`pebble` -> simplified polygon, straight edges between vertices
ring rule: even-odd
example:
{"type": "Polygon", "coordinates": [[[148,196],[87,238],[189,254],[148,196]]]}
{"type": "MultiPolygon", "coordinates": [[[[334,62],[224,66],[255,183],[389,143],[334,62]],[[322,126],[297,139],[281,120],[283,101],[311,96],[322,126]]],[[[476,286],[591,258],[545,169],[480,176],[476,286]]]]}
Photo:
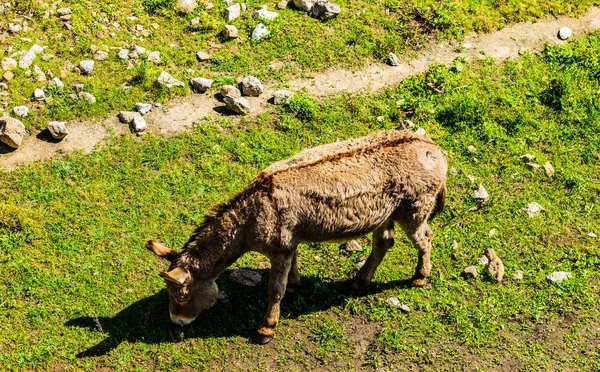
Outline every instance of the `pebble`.
{"type": "Polygon", "coordinates": [[[0,82],[0,91],[8,90],[9,88],[7,84],[3,82],[0,82]]]}
{"type": "Polygon", "coordinates": [[[230,280],[236,283],[246,286],[253,287],[257,287],[262,283],[262,279],[261,275],[257,272],[251,270],[243,269],[238,268],[232,271],[230,275],[230,280]]]}
{"type": "Polygon", "coordinates": [[[84,87],[84,85],[82,84],[73,84],[72,83],[71,88],[77,92],[79,92],[83,91],[84,87]]]}
{"type": "Polygon", "coordinates": [[[27,69],[32,65],[35,58],[36,54],[30,50],[22,53],[19,59],[19,64],[18,62],[19,67],[23,69],[27,69]]]}
{"type": "Polygon", "coordinates": [[[13,112],[19,117],[25,117],[28,115],[29,109],[28,107],[24,106],[18,106],[13,108],[13,112]]]}
{"type": "Polygon", "coordinates": [[[530,154],[524,154],[526,155],[522,155],[521,158],[522,159],[527,162],[531,162],[534,158],[535,160],[535,156],[530,154]]]}
{"type": "Polygon", "coordinates": [[[463,271],[463,276],[467,277],[476,278],[477,278],[478,275],[476,266],[467,266],[463,271]]]}
{"type": "Polygon", "coordinates": [[[205,78],[194,78],[190,80],[190,84],[192,88],[199,92],[203,93],[207,90],[212,86],[213,80],[205,78]]]}
{"type": "Polygon", "coordinates": [[[6,82],[10,82],[14,77],[14,74],[10,71],[8,71],[3,74],[3,78],[6,82]]]}
{"type": "Polygon", "coordinates": [[[474,183],[476,179],[477,178],[473,175],[467,175],[468,180],[472,183],[474,183]]]}
{"type": "Polygon", "coordinates": [[[242,93],[247,96],[256,97],[263,93],[263,88],[262,84],[259,79],[253,76],[248,76],[243,78],[241,85],[242,87],[242,93]]]}
{"type": "Polygon", "coordinates": [[[536,215],[543,210],[542,206],[536,202],[531,202],[533,203],[530,203],[525,207],[521,209],[526,212],[530,218],[532,218],[536,215]]]}
{"type": "Polygon", "coordinates": [[[194,11],[198,4],[197,4],[196,0],[178,0],[177,3],[177,10],[183,13],[188,14],[194,11]]]}
{"type": "Polygon", "coordinates": [[[288,2],[288,0],[281,0],[279,3],[278,1],[277,8],[282,10],[286,8],[287,8],[288,2]]]}
{"type": "Polygon", "coordinates": [[[401,304],[398,298],[394,297],[389,297],[386,301],[387,304],[391,306],[399,309],[403,312],[405,313],[409,313],[411,311],[410,310],[409,306],[405,304],[401,304]]]}
{"type": "Polygon", "coordinates": [[[227,25],[222,29],[221,33],[223,37],[230,38],[237,38],[239,35],[238,31],[236,27],[232,25],[227,25]]]}
{"type": "Polygon", "coordinates": [[[560,271],[558,272],[554,272],[546,276],[546,279],[552,282],[560,282],[571,277],[573,275],[569,272],[560,271]]]}
{"type": "Polygon", "coordinates": [[[362,246],[355,240],[351,240],[345,244],[345,247],[346,251],[353,252],[362,252],[363,250],[362,246]]]}
{"type": "Polygon", "coordinates": [[[558,36],[561,40],[565,40],[569,39],[572,35],[572,30],[568,27],[564,26],[566,27],[561,27],[559,31],[558,36]]]}
{"type": "Polygon", "coordinates": [[[71,9],[67,7],[63,7],[65,8],[60,8],[57,10],[57,14],[60,16],[62,16],[66,15],[71,14],[71,9]]]}
{"type": "Polygon", "coordinates": [[[34,92],[34,99],[38,101],[41,101],[45,99],[45,94],[44,90],[37,88],[34,92]]]}
{"type": "Polygon", "coordinates": [[[517,271],[515,272],[514,272],[512,276],[513,278],[513,280],[523,280],[524,277],[522,272],[517,271]]]}
{"type": "Polygon", "coordinates": [[[478,189],[473,192],[473,197],[478,201],[484,201],[489,198],[489,195],[481,183],[478,188],[478,189]]]}
{"type": "Polygon", "coordinates": [[[505,271],[503,263],[500,259],[496,254],[494,250],[490,248],[486,250],[486,256],[489,260],[489,263],[487,267],[488,274],[498,283],[502,281],[503,277],[505,271]]]}
{"type": "Polygon", "coordinates": [[[47,127],[53,138],[58,139],[62,139],[67,136],[69,132],[68,131],[66,127],[66,122],[50,121],[52,122],[49,122],[47,127]]]}
{"type": "Polygon", "coordinates": [[[94,63],[96,63],[92,60],[85,60],[80,62],[79,67],[82,74],[86,75],[91,74],[94,68],[94,63]]]}
{"type": "Polygon", "coordinates": [[[526,164],[531,170],[535,172],[535,171],[541,167],[539,164],[533,163],[526,163],[526,164]]]}
{"type": "Polygon", "coordinates": [[[484,256],[479,257],[478,260],[477,259],[479,265],[487,265],[489,262],[489,260],[487,256],[483,255],[484,256]]]}
{"type": "Polygon", "coordinates": [[[164,70],[160,75],[157,80],[158,85],[166,86],[167,88],[178,87],[184,87],[185,85],[184,83],[176,79],[164,70]]]}
{"type": "Polygon", "coordinates": [[[239,17],[241,13],[241,8],[239,2],[235,4],[230,6],[226,9],[227,15],[227,22],[231,22],[239,17]]]}
{"type": "Polygon", "coordinates": [[[548,177],[552,177],[553,176],[555,172],[553,167],[551,163],[550,162],[546,162],[544,165],[544,168],[546,173],[548,177]]]}
{"type": "Polygon", "coordinates": [[[298,8],[305,11],[310,11],[316,2],[313,0],[293,0],[294,5],[298,8]]]}
{"type": "Polygon", "coordinates": [[[8,58],[3,58],[1,62],[1,66],[4,71],[8,71],[13,70],[17,68],[17,62],[15,59],[6,57],[8,58]]]}
{"type": "Polygon", "coordinates": [[[249,114],[251,111],[248,101],[244,98],[240,97],[238,98],[234,98],[230,96],[225,96],[223,100],[226,105],[228,109],[236,113],[243,115],[249,114]]]}
{"type": "Polygon", "coordinates": [[[156,64],[159,64],[161,61],[160,56],[160,52],[158,51],[153,51],[148,54],[147,60],[156,64]]]}
{"type": "Polygon", "coordinates": [[[118,54],[117,54],[119,58],[125,60],[123,59],[128,59],[130,51],[127,49],[123,48],[119,50],[118,54]]]}
{"type": "Polygon", "coordinates": [[[598,236],[593,232],[589,232],[587,235],[590,237],[595,238],[598,236]]]}
{"type": "Polygon", "coordinates": [[[52,78],[48,83],[49,86],[55,86],[59,88],[64,88],[64,84],[61,79],[57,78],[52,78]]]}
{"type": "Polygon", "coordinates": [[[338,5],[334,3],[329,0],[318,0],[311,9],[312,15],[316,18],[322,20],[327,20],[332,19],[336,17],[341,13],[341,9],[338,5]]]}
{"type": "Polygon", "coordinates": [[[108,53],[104,51],[100,50],[99,50],[94,53],[93,58],[94,60],[101,61],[106,60],[108,57],[108,53]]]}
{"type": "Polygon", "coordinates": [[[21,144],[24,137],[26,133],[25,127],[22,122],[16,119],[6,116],[2,116],[0,119],[0,141],[12,148],[18,148],[21,144]]]}
{"type": "Polygon", "coordinates": [[[146,53],[146,49],[140,46],[136,45],[134,45],[133,49],[132,47],[132,52],[137,53],[139,55],[144,54],[146,53]]]}
{"type": "Polygon", "coordinates": [[[398,57],[393,53],[391,51],[388,55],[388,61],[391,66],[399,66],[400,64],[398,57]]]}
{"type": "Polygon", "coordinates": [[[239,89],[231,85],[225,85],[221,87],[221,91],[220,92],[223,97],[229,96],[229,97],[233,98],[237,98],[241,97],[241,93],[239,89]]]}
{"type": "Polygon", "coordinates": [[[477,151],[475,147],[473,145],[469,145],[467,148],[467,150],[471,153],[475,153],[477,151]]]}
{"type": "Polygon", "coordinates": [[[198,51],[196,55],[197,59],[202,62],[207,61],[210,59],[210,55],[209,54],[202,51],[198,51]]]}
{"type": "Polygon", "coordinates": [[[144,118],[140,116],[134,116],[132,123],[132,125],[134,129],[135,132],[139,133],[145,131],[147,127],[146,122],[144,118]]]}
{"type": "Polygon", "coordinates": [[[293,94],[294,93],[288,90],[279,90],[274,93],[273,102],[276,105],[287,105],[293,94]]]}
{"type": "Polygon", "coordinates": [[[36,55],[43,53],[44,49],[43,47],[37,44],[35,44],[28,50],[31,52],[35,54],[36,55]]]}
{"type": "Polygon", "coordinates": [[[139,117],[141,116],[139,112],[125,111],[121,111],[118,115],[120,122],[124,124],[128,124],[132,123],[135,117],[139,117]]]}
{"type": "Polygon", "coordinates": [[[152,104],[144,103],[136,103],[135,106],[135,111],[136,111],[142,115],[144,115],[151,111],[152,109],[152,104]]]}
{"type": "Polygon", "coordinates": [[[267,6],[265,5],[260,8],[256,13],[258,18],[260,19],[267,20],[272,20],[279,16],[277,12],[272,12],[267,10],[267,6]]]}
{"type": "Polygon", "coordinates": [[[96,103],[97,101],[95,96],[90,93],[86,92],[79,92],[79,94],[78,95],[79,99],[87,101],[89,103],[96,103]]]}
{"type": "Polygon", "coordinates": [[[259,40],[269,34],[269,30],[261,23],[259,23],[253,31],[250,37],[254,40],[259,40]]]}

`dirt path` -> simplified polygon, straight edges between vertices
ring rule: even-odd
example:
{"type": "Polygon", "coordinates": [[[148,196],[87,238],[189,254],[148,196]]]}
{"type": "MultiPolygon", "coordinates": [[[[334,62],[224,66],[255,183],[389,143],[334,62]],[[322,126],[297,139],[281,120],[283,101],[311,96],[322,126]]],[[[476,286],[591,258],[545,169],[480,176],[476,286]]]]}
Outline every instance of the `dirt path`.
{"type": "MultiPolygon", "coordinates": [[[[546,43],[558,44],[565,43],[557,38],[559,27],[566,26],[572,28],[574,37],[588,34],[600,28],[600,8],[594,8],[580,18],[561,17],[540,19],[535,23],[530,22],[517,24],[489,34],[475,34],[467,36],[462,42],[446,42],[432,46],[426,51],[420,52],[417,57],[396,67],[379,64],[369,66],[362,71],[333,70],[316,74],[311,78],[296,79],[288,82],[287,88],[293,91],[306,89],[310,95],[320,96],[338,93],[374,92],[389,86],[395,86],[407,77],[424,72],[434,63],[448,63],[460,56],[470,59],[486,56],[501,60],[518,57],[520,51],[540,52],[546,43]],[[456,52],[458,46],[462,46],[462,52],[456,52]]],[[[105,138],[112,134],[121,135],[129,132],[129,128],[118,122],[116,115],[106,119],[95,119],[85,122],[69,122],[68,126],[70,134],[60,142],[49,140],[43,133],[29,136],[16,151],[8,151],[7,147],[0,147],[0,169],[11,170],[34,161],[48,159],[57,154],[77,150],[87,153],[92,151],[104,142],[105,138]]],[[[217,116],[224,112],[224,105],[211,95],[193,95],[176,99],[165,106],[154,110],[145,116],[149,131],[162,135],[167,135],[191,128],[193,124],[204,118],[217,116]]],[[[272,107],[267,101],[280,86],[274,86],[267,83],[262,97],[247,97],[254,111],[250,116],[255,116],[266,111],[272,107]]]]}

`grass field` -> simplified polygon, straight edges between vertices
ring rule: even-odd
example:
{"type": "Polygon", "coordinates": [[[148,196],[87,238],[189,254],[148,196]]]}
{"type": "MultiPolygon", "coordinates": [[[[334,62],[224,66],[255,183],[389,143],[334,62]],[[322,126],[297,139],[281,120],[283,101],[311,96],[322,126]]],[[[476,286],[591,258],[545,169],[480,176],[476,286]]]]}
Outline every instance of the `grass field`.
{"type": "MultiPolygon", "coordinates": [[[[600,234],[600,136],[600,33],[562,47],[548,47],[539,55],[524,54],[520,59],[500,64],[488,59],[435,67],[381,94],[331,97],[320,102],[299,94],[289,107],[263,114],[255,122],[218,119],[201,123],[192,131],[167,139],[149,135],[140,140],[127,137],[116,138],[103,150],[87,155],[73,154],[4,174],[0,180],[0,369],[235,370],[344,370],[361,369],[412,370],[498,369],[515,370],[600,370],[599,271],[598,239],[587,234],[600,234]],[[266,285],[253,290],[229,283],[227,272],[217,281],[232,301],[214,306],[186,329],[169,324],[165,287],[157,272],[167,267],[143,248],[145,239],[157,239],[174,248],[181,247],[211,205],[227,200],[271,162],[291,156],[304,148],[400,125],[407,119],[424,128],[449,155],[448,203],[445,211],[431,222],[435,234],[431,290],[409,289],[407,281],[416,265],[416,252],[401,234],[377,273],[369,293],[354,298],[345,291],[341,282],[356,273],[358,260],[369,252],[369,236],[361,240],[365,252],[348,253],[338,245],[304,245],[300,247],[301,286],[295,295],[285,297],[276,340],[264,347],[249,343],[266,310],[266,285]],[[494,248],[508,269],[505,281],[496,285],[482,273],[476,280],[461,278],[462,268],[475,264],[486,248],[494,248]],[[551,161],[556,173],[550,178],[542,169],[532,172],[519,157],[531,152],[539,165],[551,161]],[[574,277],[556,285],[546,281],[545,275],[558,270],[571,271],[574,277]],[[491,197],[480,206],[470,194],[482,182],[491,197]],[[408,315],[384,303],[392,295],[411,307],[408,315]],[[534,200],[545,209],[531,219],[521,209],[534,200]],[[515,270],[524,273],[523,281],[511,280],[515,270]]],[[[267,261],[259,255],[247,255],[233,265],[269,274],[267,261]]],[[[546,5],[514,12],[510,20],[553,10],[546,5]]],[[[151,17],[184,23],[177,15],[159,12],[151,17]]],[[[482,27],[458,22],[454,32],[482,27]]],[[[292,17],[301,17],[295,10],[284,10],[292,17]]],[[[172,66],[188,64],[184,57],[172,66]]],[[[88,43],[73,54],[85,52],[88,43]]],[[[368,58],[380,58],[370,50],[368,58]]]]}

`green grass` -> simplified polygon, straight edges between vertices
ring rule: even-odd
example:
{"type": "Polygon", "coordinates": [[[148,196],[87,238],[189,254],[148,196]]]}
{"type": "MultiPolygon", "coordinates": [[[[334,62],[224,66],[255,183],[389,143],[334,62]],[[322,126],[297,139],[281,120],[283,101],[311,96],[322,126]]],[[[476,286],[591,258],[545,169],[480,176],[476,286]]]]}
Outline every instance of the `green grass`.
{"type": "MultiPolygon", "coordinates": [[[[586,234],[600,231],[599,116],[600,32],[564,47],[547,47],[545,52],[498,65],[491,60],[465,63],[462,68],[438,66],[378,95],[333,97],[319,103],[303,95],[290,107],[262,115],[260,122],[237,125],[225,119],[202,122],[193,131],[167,139],[147,136],[141,140],[119,137],[102,150],[88,155],[74,154],[7,173],[0,180],[0,293],[0,367],[7,369],[110,369],[129,370],[166,369],[273,369],[294,370],[374,368],[442,370],[466,367],[490,370],[503,368],[595,370],[599,368],[598,321],[599,242],[586,234]],[[361,297],[349,297],[340,283],[355,274],[360,256],[369,254],[368,239],[362,242],[366,252],[351,253],[336,245],[301,245],[300,268],[303,280],[297,294],[285,297],[276,340],[264,347],[249,343],[267,308],[266,284],[256,289],[241,288],[228,281],[228,270],[217,282],[232,300],[229,304],[218,304],[185,329],[169,324],[165,286],[156,273],[167,266],[142,248],[145,239],[159,239],[170,247],[181,247],[211,205],[225,200],[244,187],[259,170],[304,148],[400,125],[407,119],[424,128],[448,154],[449,168],[447,209],[431,223],[435,233],[431,290],[408,289],[407,282],[416,264],[416,253],[402,233],[377,273],[370,291],[361,297]],[[483,275],[474,281],[461,278],[462,268],[473,265],[486,248],[494,248],[507,268],[504,283],[495,285],[483,275]],[[533,173],[519,157],[532,153],[540,164],[550,160],[557,172],[550,178],[541,169],[533,173]],[[492,195],[479,209],[470,192],[481,182],[492,195]],[[574,277],[560,284],[549,284],[544,276],[558,270],[572,271],[574,277]],[[545,211],[531,219],[520,209],[533,200],[541,204],[545,211]],[[412,312],[404,314],[384,303],[390,295],[409,305],[412,312]],[[510,280],[516,270],[524,272],[524,281],[510,280]],[[470,153],[466,146],[473,145],[478,151],[470,153]],[[466,175],[478,178],[472,184],[466,175]]],[[[254,268],[266,276],[268,265],[264,257],[251,253],[233,266],[254,268]]]]}
{"type": "MultiPolygon", "coordinates": [[[[192,14],[184,15],[175,12],[174,0],[133,0],[81,2],[77,1],[62,1],[58,7],[71,7],[73,16],[70,31],[64,28],[63,23],[55,14],[45,18],[45,12],[52,9],[49,4],[31,0],[20,3],[6,12],[6,19],[17,19],[22,12],[33,20],[27,20],[30,30],[6,37],[6,45],[12,46],[12,50],[2,52],[1,59],[19,51],[29,49],[34,42],[47,47],[44,53],[54,56],[46,60],[37,57],[35,63],[43,72],[50,71],[56,76],[61,76],[67,89],[48,92],[49,102],[36,106],[24,123],[29,130],[44,129],[50,120],[72,120],[105,115],[122,109],[132,109],[136,101],[163,102],[171,97],[189,93],[188,88],[160,89],[153,84],[164,69],[183,81],[199,76],[221,79],[225,76],[240,76],[251,75],[284,83],[295,76],[321,71],[331,67],[359,68],[369,62],[384,63],[390,51],[401,55],[425,48],[430,42],[439,39],[456,39],[472,31],[488,31],[521,21],[553,14],[579,15],[594,5],[600,5],[597,0],[539,0],[493,2],[480,0],[408,1],[386,0],[371,1],[357,0],[338,2],[343,10],[339,18],[326,22],[319,21],[292,7],[279,11],[280,17],[266,23],[271,33],[264,40],[252,41],[249,36],[258,22],[253,15],[254,10],[266,3],[253,0],[247,2],[248,11],[232,23],[239,28],[241,37],[235,40],[223,40],[219,34],[225,23],[223,1],[214,1],[215,8],[209,11],[202,3],[192,14]],[[161,51],[161,62],[158,66],[144,60],[121,61],[117,56],[117,48],[139,45],[150,51],[161,51]],[[83,59],[91,59],[93,47],[110,52],[107,60],[97,62],[93,73],[86,77],[64,68],[67,60],[76,65],[83,59]],[[75,92],[69,87],[76,82],[85,84],[84,90],[95,95],[99,101],[95,104],[89,104],[68,96],[75,92]],[[200,50],[210,52],[210,62],[199,63],[194,55],[200,50]],[[201,18],[200,27],[191,27],[191,18],[201,18]],[[122,89],[121,84],[131,83],[130,89],[122,89]]],[[[34,89],[46,87],[46,82],[36,82],[24,70],[18,70],[3,101],[7,102],[7,111],[12,112],[12,107],[31,103],[34,89]]],[[[273,2],[266,4],[272,9],[276,6],[273,2]]]]}

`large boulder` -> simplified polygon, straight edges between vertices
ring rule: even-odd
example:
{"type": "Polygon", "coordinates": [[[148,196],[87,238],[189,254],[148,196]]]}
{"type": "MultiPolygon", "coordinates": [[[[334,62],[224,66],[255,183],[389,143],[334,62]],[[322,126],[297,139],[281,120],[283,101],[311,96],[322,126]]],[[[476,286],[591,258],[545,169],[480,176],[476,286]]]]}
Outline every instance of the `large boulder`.
{"type": "Polygon", "coordinates": [[[6,116],[0,118],[0,141],[13,148],[18,148],[21,144],[24,137],[26,133],[25,127],[22,122],[16,119],[6,116]]]}

